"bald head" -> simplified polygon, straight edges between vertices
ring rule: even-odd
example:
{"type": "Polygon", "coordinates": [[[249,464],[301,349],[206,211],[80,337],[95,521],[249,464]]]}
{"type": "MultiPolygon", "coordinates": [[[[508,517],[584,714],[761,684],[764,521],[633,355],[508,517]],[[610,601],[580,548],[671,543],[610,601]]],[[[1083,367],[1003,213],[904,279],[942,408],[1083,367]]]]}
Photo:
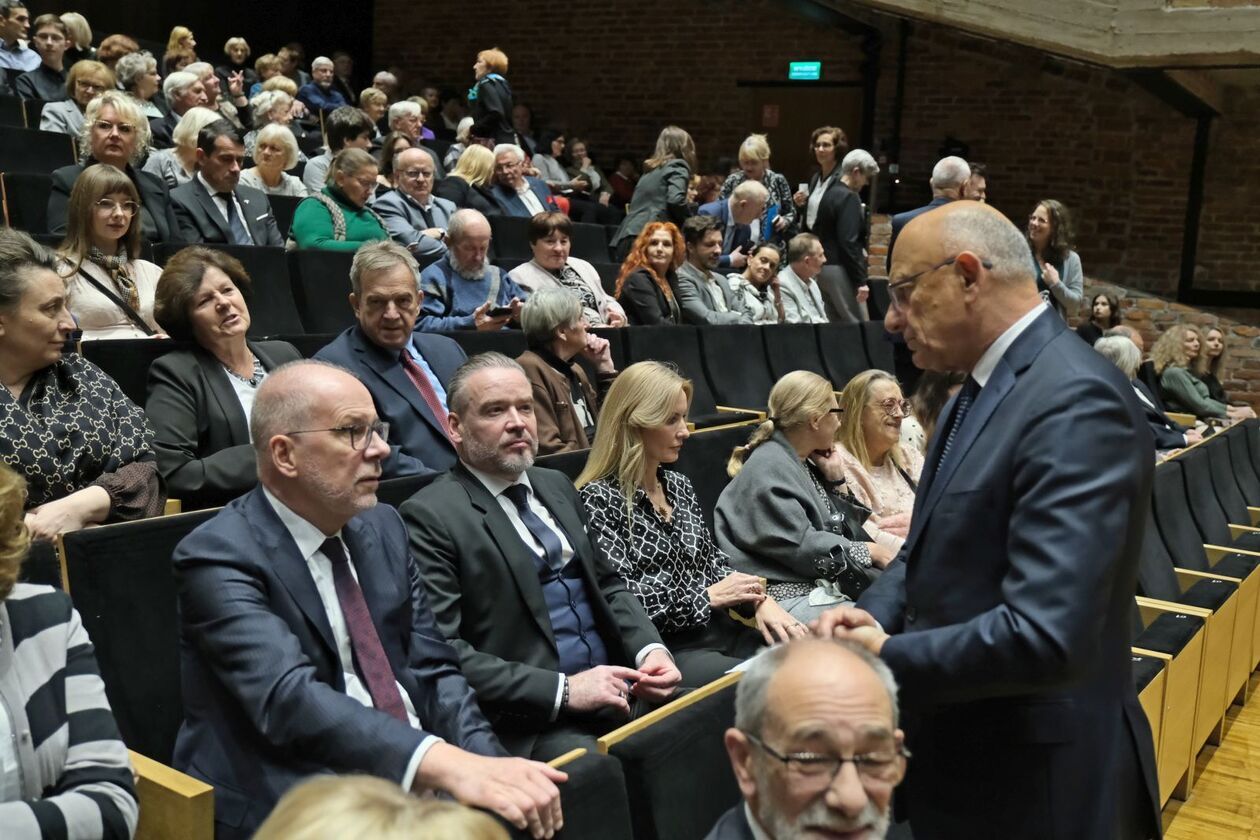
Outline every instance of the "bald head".
{"type": "Polygon", "coordinates": [[[256,393],[250,417],[251,436],[261,470],[268,457],[271,438],[296,430],[309,428],[314,410],[326,396],[346,390],[367,392],[363,385],[343,368],[317,360],[301,360],[282,365],[270,372],[256,393]]]}
{"type": "Polygon", "coordinates": [[[396,188],[422,204],[428,204],[434,182],[435,167],[432,157],[422,148],[413,147],[404,150],[397,155],[394,161],[393,181],[396,188]]]}

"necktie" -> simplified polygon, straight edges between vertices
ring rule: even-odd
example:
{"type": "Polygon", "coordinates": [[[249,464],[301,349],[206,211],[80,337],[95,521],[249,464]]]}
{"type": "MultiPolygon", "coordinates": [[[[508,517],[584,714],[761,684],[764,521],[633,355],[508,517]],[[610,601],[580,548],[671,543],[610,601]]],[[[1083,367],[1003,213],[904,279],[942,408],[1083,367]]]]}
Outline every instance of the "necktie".
{"type": "Polygon", "coordinates": [[[233,193],[228,192],[218,193],[218,197],[226,202],[226,208],[231,244],[242,245],[252,245],[252,240],[236,209],[233,193]]]}
{"type": "Polygon", "coordinates": [[[520,518],[531,534],[543,548],[547,565],[553,572],[557,572],[563,567],[562,546],[559,537],[527,504],[529,489],[525,484],[514,484],[502,492],[515,504],[520,518]]]}
{"type": "Polygon", "coordinates": [[[979,384],[969,375],[958,396],[949,429],[937,465],[936,473],[939,474],[946,461],[952,445],[958,431],[961,427],[972,404],[980,389],[979,384]]]}
{"type": "Polygon", "coordinates": [[[424,372],[412,357],[408,351],[404,349],[400,355],[400,361],[406,373],[418,390],[422,398],[432,411],[444,434],[449,439],[449,428],[447,411],[438,398],[432,384],[424,372]]]}
{"type": "Polygon", "coordinates": [[[423,219],[426,229],[435,227],[431,211],[427,209],[422,205],[417,202],[416,205],[423,219]]]}
{"type": "Polygon", "coordinates": [[[389,662],[369,612],[361,589],[349,567],[349,562],[339,538],[330,538],[321,545],[320,551],[331,561],[335,588],[350,637],[353,657],[370,695],[374,707],[395,717],[404,723],[408,723],[408,717],[389,662]]]}

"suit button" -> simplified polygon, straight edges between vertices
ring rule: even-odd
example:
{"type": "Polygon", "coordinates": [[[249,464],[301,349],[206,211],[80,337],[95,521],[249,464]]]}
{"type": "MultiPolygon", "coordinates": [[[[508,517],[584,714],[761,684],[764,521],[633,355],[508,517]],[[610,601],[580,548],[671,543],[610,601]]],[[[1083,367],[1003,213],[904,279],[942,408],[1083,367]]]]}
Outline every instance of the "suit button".
{"type": "Polygon", "coordinates": [[[917,618],[917,612],[916,608],[912,606],[908,606],[905,611],[905,619],[906,623],[914,623],[917,618]]]}

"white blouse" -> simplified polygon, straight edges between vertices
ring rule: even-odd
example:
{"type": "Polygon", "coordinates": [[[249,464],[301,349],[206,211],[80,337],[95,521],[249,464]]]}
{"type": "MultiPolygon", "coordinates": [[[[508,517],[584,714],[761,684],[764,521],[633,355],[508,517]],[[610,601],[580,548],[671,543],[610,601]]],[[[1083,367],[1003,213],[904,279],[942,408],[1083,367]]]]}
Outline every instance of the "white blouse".
{"type": "MultiPolygon", "coordinates": [[[[83,334],[83,340],[145,338],[146,334],[119,308],[79,273],[75,272],[66,277],[69,308],[83,334]]],[[[138,313],[154,332],[162,332],[153,315],[155,290],[163,269],[155,264],[144,260],[133,260],[130,265],[139,300],[138,313]]],[[[117,288],[107,272],[95,264],[85,260],[80,267],[80,272],[88,274],[125,301],[125,295],[117,288]]],[[[63,261],[61,272],[65,277],[72,267],[63,261]]]]}

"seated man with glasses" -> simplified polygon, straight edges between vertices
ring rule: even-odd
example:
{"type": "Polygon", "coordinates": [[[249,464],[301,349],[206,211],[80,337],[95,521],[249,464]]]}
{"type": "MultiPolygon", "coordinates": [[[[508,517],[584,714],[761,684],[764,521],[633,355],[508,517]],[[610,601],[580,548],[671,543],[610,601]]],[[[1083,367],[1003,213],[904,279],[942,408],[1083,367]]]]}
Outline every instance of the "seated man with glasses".
{"type": "Polygon", "coordinates": [[[490,810],[535,837],[550,836],[562,823],[557,785],[567,776],[538,763],[506,756],[461,671],[458,657],[436,626],[418,570],[409,557],[406,531],[394,509],[376,504],[376,489],[388,451],[388,425],[378,419],[370,394],[350,373],[323,362],[300,361],[277,367],[259,387],[250,415],[260,486],[232,502],[182,541],[173,555],[182,624],[182,682],[186,717],[175,744],[175,766],[214,786],[217,839],[249,838],[287,790],[316,773],[364,773],[388,779],[415,793],[444,792],[462,802],[490,810]]]}
{"type": "Polygon", "coordinates": [[[851,836],[874,840],[885,837],[891,822],[891,796],[904,775],[909,757],[898,722],[897,686],[888,667],[860,647],[832,640],[802,639],[769,648],[751,660],[739,684],[735,702],[735,726],[726,731],[725,743],[744,801],[723,815],[705,840],[784,840],[806,836],[851,836]]]}
{"type": "Polygon", "coordinates": [[[449,221],[458,208],[452,201],[432,195],[435,172],[433,161],[428,152],[420,148],[410,148],[399,153],[395,159],[392,178],[394,189],[377,198],[373,206],[384,221],[392,239],[409,249],[415,258],[425,265],[434,262],[447,252],[446,240],[449,221]]]}

